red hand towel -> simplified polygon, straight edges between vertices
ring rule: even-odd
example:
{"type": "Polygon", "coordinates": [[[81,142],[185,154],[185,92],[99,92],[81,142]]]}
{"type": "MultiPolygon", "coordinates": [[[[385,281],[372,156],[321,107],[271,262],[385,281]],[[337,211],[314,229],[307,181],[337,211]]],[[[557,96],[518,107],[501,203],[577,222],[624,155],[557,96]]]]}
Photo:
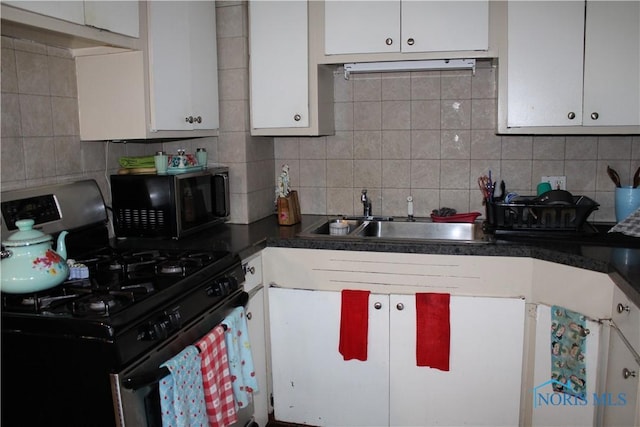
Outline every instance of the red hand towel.
{"type": "Polygon", "coordinates": [[[202,373],[206,408],[210,427],[225,427],[234,423],[239,419],[236,412],[232,384],[232,379],[230,373],[223,327],[218,325],[196,344],[200,352],[202,373]]]}
{"type": "Polygon", "coordinates": [[[356,360],[367,361],[368,331],[368,307],[369,291],[347,290],[343,290],[341,294],[341,309],[340,330],[339,351],[343,356],[345,360],[358,359],[356,360]]]}
{"type": "Polygon", "coordinates": [[[449,371],[450,340],[450,294],[428,293],[417,293],[416,296],[416,354],[417,366],[427,366],[445,371],[449,371]]]}

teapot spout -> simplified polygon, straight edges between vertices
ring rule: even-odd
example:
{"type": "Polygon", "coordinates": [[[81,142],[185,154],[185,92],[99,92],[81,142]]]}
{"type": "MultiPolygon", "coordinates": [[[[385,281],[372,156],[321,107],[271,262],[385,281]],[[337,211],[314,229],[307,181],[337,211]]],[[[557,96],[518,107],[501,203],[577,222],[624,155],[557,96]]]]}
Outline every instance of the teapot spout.
{"type": "Polygon", "coordinates": [[[67,259],[67,252],[65,240],[66,236],[69,233],[66,230],[61,232],[60,233],[57,240],[57,245],[56,252],[59,256],[65,260],[67,259]]]}

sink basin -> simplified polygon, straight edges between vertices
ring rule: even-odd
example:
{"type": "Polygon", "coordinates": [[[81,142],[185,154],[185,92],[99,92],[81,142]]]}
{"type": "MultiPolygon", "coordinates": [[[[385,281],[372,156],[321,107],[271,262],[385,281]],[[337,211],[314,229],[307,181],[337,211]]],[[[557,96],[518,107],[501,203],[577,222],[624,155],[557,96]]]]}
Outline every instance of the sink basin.
{"type": "Polygon", "coordinates": [[[319,237],[326,236],[332,238],[365,239],[390,239],[428,241],[444,241],[477,242],[485,241],[481,222],[467,223],[445,223],[433,222],[427,219],[414,221],[408,221],[404,218],[380,217],[381,219],[369,217],[342,217],[323,221],[319,224],[315,224],[298,235],[304,237],[319,237]],[[347,227],[340,228],[339,235],[335,227],[332,234],[332,224],[346,224],[347,227]]]}
{"type": "Polygon", "coordinates": [[[476,240],[477,228],[482,228],[474,223],[446,223],[424,222],[399,222],[393,221],[389,222],[373,221],[364,226],[354,232],[357,236],[399,239],[443,240],[471,241],[476,240]]]}
{"type": "Polygon", "coordinates": [[[305,233],[300,234],[321,235],[331,235],[331,224],[347,224],[348,227],[345,234],[348,234],[363,224],[366,221],[362,218],[348,219],[335,218],[325,222],[319,226],[315,225],[311,228],[305,233]]]}

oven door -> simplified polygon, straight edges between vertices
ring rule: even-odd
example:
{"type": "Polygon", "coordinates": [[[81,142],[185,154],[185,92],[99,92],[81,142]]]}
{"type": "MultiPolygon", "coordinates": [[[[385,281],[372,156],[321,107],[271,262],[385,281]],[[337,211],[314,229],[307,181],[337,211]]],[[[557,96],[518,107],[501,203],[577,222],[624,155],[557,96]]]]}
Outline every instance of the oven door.
{"type": "MultiPolygon", "coordinates": [[[[159,369],[160,365],[180,352],[187,346],[193,344],[222,322],[236,306],[245,305],[248,299],[248,294],[242,290],[238,290],[222,302],[202,314],[188,324],[172,337],[148,353],[144,355],[136,362],[117,374],[111,374],[111,386],[117,422],[118,427],[162,427],[159,393],[159,380],[166,375],[166,371],[159,369]]],[[[238,412],[238,422],[233,425],[239,427],[252,426],[257,426],[253,421],[253,403],[238,412]]]]}

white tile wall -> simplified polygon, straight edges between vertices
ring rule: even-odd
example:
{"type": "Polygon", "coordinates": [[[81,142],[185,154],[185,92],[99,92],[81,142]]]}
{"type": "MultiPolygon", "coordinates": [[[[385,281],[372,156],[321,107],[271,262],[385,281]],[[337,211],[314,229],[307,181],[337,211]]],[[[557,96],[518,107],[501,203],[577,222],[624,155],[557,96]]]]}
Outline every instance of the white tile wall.
{"type": "Polygon", "coordinates": [[[568,191],[590,197],[600,203],[600,209],[593,214],[592,220],[613,221],[613,187],[606,174],[607,163],[617,169],[627,181],[640,164],[640,136],[499,136],[494,133],[497,109],[496,68],[489,61],[480,61],[474,75],[471,71],[439,71],[357,74],[346,80],[339,66],[334,75],[335,135],[315,138],[275,138],[274,152],[277,176],[281,164],[290,164],[292,185],[299,193],[303,213],[324,214],[361,214],[360,191],[365,188],[373,201],[373,212],[380,215],[406,215],[407,196],[413,195],[416,216],[428,216],[432,209],[451,206],[461,212],[484,211],[476,178],[491,171],[494,179],[506,181],[507,190],[526,195],[534,194],[536,185],[542,175],[567,175],[568,191]]]}

